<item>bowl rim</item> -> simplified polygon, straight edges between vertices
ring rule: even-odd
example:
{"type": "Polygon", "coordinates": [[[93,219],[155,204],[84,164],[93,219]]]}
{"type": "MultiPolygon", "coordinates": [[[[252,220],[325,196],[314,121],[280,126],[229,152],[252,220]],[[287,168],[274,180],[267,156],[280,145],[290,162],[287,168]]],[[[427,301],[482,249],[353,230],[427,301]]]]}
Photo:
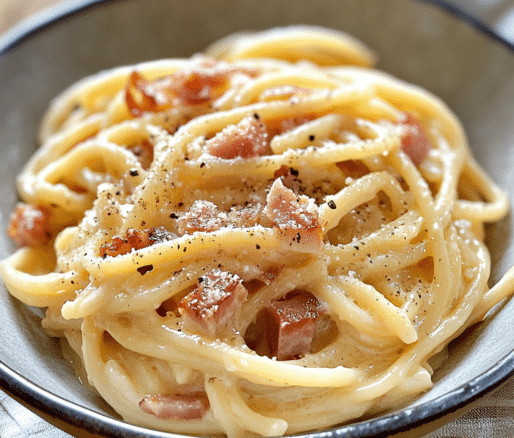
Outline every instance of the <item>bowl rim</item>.
{"type": "MultiPolygon", "coordinates": [[[[335,427],[326,431],[293,435],[312,438],[321,438],[387,436],[391,433],[399,433],[409,431],[443,418],[453,412],[464,409],[499,387],[514,376],[514,349],[495,364],[468,382],[450,391],[420,405],[349,424],[335,427]]],[[[144,436],[152,438],[177,437],[185,436],[172,433],[153,430],[137,426],[84,407],[63,398],[27,379],[0,360],[0,389],[27,408],[53,425],[69,433],[80,433],[86,431],[101,437],[139,437],[144,436]]],[[[123,2],[128,0],[76,0],[72,3],[60,2],[24,20],[0,36],[0,58],[16,50],[26,42],[65,21],[90,10],[123,2]]],[[[514,43],[507,40],[476,18],[443,0],[409,0],[414,2],[434,5],[457,19],[465,22],[489,38],[505,47],[514,54],[514,43]]]]}
{"type": "MultiPolygon", "coordinates": [[[[75,0],[69,4],[64,0],[61,1],[51,7],[46,8],[35,14],[21,21],[2,35],[0,35],[0,56],[14,50],[28,40],[58,24],[81,13],[98,7],[107,6],[111,4],[127,1],[128,0],[75,0]]],[[[450,4],[443,0],[408,0],[413,2],[431,4],[444,10],[456,18],[466,22],[489,38],[494,40],[514,52],[514,41],[507,40],[477,18],[465,12],[456,6],[450,4]]]]}

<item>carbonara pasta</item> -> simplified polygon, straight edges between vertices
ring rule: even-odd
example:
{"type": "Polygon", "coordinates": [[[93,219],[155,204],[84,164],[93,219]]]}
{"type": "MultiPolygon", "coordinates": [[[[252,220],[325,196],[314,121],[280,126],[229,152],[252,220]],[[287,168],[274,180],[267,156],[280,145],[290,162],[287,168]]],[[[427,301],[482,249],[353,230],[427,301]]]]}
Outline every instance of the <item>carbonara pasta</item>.
{"type": "Polygon", "coordinates": [[[115,69],[84,79],[54,99],[41,128],[41,146],[19,175],[18,188],[22,201],[15,210],[8,233],[22,247],[1,263],[0,273],[9,292],[26,304],[47,309],[42,325],[49,334],[66,340],[66,354],[79,356],[90,385],[129,423],[177,433],[275,436],[324,429],[399,406],[431,388],[431,377],[447,344],[513,291],[506,279],[489,289],[490,256],[483,242],[483,223],[500,220],[508,210],[507,198],[473,160],[461,124],[443,102],[426,91],[373,69],[374,53],[349,36],[326,29],[295,27],[229,37],[190,59],[168,59],[115,69]]]}

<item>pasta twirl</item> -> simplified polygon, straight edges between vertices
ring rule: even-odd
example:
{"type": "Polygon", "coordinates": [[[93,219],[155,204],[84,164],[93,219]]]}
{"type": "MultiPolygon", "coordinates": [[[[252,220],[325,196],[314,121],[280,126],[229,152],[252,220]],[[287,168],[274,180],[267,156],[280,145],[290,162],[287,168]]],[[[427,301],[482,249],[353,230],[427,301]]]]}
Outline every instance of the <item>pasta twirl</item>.
{"type": "Polygon", "coordinates": [[[351,37],[324,29],[302,27],[231,36],[214,44],[206,53],[186,60],[171,59],[118,68],[82,80],[56,98],[42,122],[41,146],[17,179],[22,202],[14,213],[8,233],[22,248],[1,263],[0,272],[9,292],[25,303],[47,308],[42,324],[50,335],[65,339],[80,358],[89,381],[127,422],[177,433],[276,436],[326,428],[395,407],[430,389],[435,357],[455,337],[513,291],[506,278],[489,290],[490,258],[483,241],[483,223],[500,220],[508,210],[507,196],[488,178],[471,156],[461,124],[445,104],[428,92],[372,68],[375,54],[351,37]]]}

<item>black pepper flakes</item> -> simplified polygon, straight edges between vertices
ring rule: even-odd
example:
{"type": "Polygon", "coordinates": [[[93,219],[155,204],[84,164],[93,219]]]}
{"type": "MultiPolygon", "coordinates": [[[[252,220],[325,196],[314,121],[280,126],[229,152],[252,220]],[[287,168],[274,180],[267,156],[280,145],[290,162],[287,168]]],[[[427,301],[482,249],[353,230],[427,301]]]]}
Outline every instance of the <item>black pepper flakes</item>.
{"type": "Polygon", "coordinates": [[[131,169],[129,172],[132,177],[138,176],[139,174],[139,172],[135,169],[131,169]]]}
{"type": "Polygon", "coordinates": [[[146,273],[151,271],[154,269],[153,265],[149,264],[151,265],[147,265],[137,268],[137,270],[141,275],[145,275],[146,273]]]}
{"type": "Polygon", "coordinates": [[[329,208],[333,209],[333,210],[337,208],[336,203],[332,200],[331,200],[326,204],[330,207],[329,208]]]}

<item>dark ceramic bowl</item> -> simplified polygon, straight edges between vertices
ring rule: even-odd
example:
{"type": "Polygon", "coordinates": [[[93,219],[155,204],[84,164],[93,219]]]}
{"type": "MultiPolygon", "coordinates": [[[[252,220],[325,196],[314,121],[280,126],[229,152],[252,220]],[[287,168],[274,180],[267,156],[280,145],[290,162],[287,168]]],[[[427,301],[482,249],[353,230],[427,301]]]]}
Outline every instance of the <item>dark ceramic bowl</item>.
{"type": "MultiPolygon", "coordinates": [[[[121,0],[117,1],[83,0],[70,7],[65,3],[15,28],[0,41],[0,135],[3,158],[0,163],[0,228],[4,230],[16,200],[14,180],[22,165],[35,150],[38,123],[51,98],[80,78],[106,68],[164,57],[185,57],[202,50],[213,41],[235,31],[303,23],[321,25],[346,31],[365,42],[380,55],[379,67],[407,81],[421,85],[444,99],[463,121],[473,149],[480,162],[499,184],[514,197],[514,112],[514,48],[472,19],[439,2],[403,0],[296,0],[293,7],[289,0],[260,1],[238,0],[121,0]]],[[[47,337],[40,327],[38,311],[20,304],[4,290],[0,297],[0,387],[50,422],[80,437],[89,432],[98,436],[134,437],[138,436],[161,437],[170,435],[125,424],[103,401],[80,384],[68,363],[62,358],[58,342],[47,337]]],[[[399,434],[418,436],[433,430],[468,409],[481,397],[501,384],[514,373],[514,304],[512,300],[498,307],[493,316],[452,344],[448,361],[435,375],[435,388],[405,408],[376,418],[309,435],[313,437],[343,436],[363,437],[399,434]]],[[[492,283],[497,281],[514,262],[514,238],[510,216],[489,230],[489,244],[493,259],[492,283]]],[[[0,258],[7,256],[13,249],[4,232],[0,236],[0,258]]]]}

